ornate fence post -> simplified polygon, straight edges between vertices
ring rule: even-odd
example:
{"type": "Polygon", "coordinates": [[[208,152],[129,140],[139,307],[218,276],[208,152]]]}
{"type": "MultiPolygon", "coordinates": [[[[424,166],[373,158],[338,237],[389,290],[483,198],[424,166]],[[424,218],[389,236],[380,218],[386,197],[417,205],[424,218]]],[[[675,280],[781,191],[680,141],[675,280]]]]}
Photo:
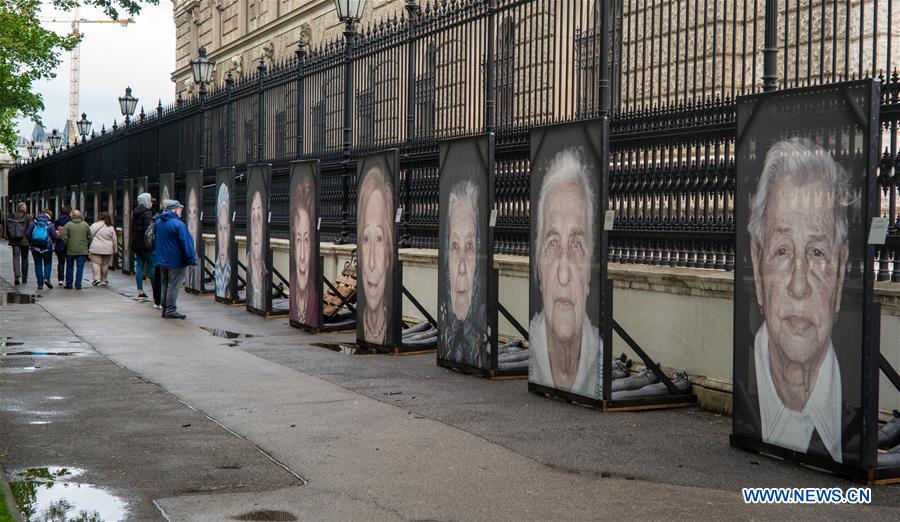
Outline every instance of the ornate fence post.
{"type": "Polygon", "coordinates": [[[764,36],[763,59],[763,90],[767,92],[772,91],[777,89],[777,26],[778,4],[778,0],[765,0],[765,17],[764,36]]]}
{"type": "Polygon", "coordinates": [[[264,82],[266,71],[265,59],[261,57],[257,68],[258,74],[258,78],[257,87],[258,91],[257,138],[257,153],[256,158],[257,162],[263,162],[265,151],[265,99],[264,82]]]}
{"type": "Polygon", "coordinates": [[[345,39],[344,60],[343,125],[342,162],[343,170],[342,179],[341,222],[341,232],[334,244],[345,244],[349,242],[349,182],[351,174],[352,121],[352,115],[353,100],[352,96],[353,74],[352,52],[356,34],[355,21],[349,17],[346,22],[344,33],[345,39]]]}
{"type": "Polygon", "coordinates": [[[297,50],[295,51],[297,63],[296,64],[296,81],[297,85],[296,106],[296,146],[295,157],[298,158],[303,155],[304,127],[304,107],[305,103],[304,92],[304,68],[307,51],[305,40],[301,37],[297,50]]]}
{"type": "Polygon", "coordinates": [[[495,62],[496,21],[497,5],[497,0],[488,0],[487,43],[486,50],[485,73],[485,116],[484,129],[486,133],[493,133],[495,125],[495,117],[496,95],[494,86],[495,62]]]}
{"type": "MultiPolygon", "coordinates": [[[[406,141],[408,151],[414,141],[416,109],[416,83],[417,27],[420,10],[417,0],[406,0],[405,8],[408,12],[407,41],[407,96],[406,141]]],[[[404,249],[412,246],[410,234],[410,222],[412,203],[411,191],[412,185],[411,180],[413,169],[408,168],[404,179],[401,226],[402,231],[399,246],[404,249]]]]}
{"type": "Polygon", "coordinates": [[[226,138],[225,165],[231,165],[233,161],[233,130],[232,97],[234,85],[234,79],[230,70],[226,76],[226,119],[225,123],[226,131],[226,138]]]}

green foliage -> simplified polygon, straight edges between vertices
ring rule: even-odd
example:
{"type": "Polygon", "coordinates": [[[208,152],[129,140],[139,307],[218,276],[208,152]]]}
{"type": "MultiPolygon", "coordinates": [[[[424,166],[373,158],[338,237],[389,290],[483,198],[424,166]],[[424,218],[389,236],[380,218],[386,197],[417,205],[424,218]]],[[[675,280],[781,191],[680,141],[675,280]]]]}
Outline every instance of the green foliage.
{"type": "Polygon", "coordinates": [[[13,522],[13,520],[5,495],[1,489],[0,491],[0,522],[13,522]]]}
{"type": "MultiPolygon", "coordinates": [[[[41,26],[40,19],[41,0],[1,0],[0,5],[0,150],[7,149],[16,155],[15,142],[17,137],[15,121],[19,118],[26,118],[41,124],[39,113],[44,109],[42,94],[33,91],[34,81],[55,78],[62,54],[77,45],[79,37],[72,34],[61,36],[41,26]]],[[[48,0],[48,4],[58,9],[70,11],[79,5],[99,7],[112,19],[120,19],[121,15],[134,16],[140,12],[141,4],[158,4],[159,0],[48,0]]]]}

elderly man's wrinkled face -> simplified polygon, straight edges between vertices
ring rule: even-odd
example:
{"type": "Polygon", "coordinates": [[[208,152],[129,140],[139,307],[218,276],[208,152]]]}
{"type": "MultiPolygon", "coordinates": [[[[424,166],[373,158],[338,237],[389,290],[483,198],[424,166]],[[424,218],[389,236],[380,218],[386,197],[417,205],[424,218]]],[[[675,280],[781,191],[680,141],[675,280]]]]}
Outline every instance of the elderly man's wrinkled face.
{"type": "Polygon", "coordinates": [[[313,234],[310,225],[309,213],[307,209],[300,205],[296,205],[294,213],[294,223],[295,267],[296,271],[295,275],[298,289],[304,296],[308,285],[308,277],[311,258],[310,252],[313,234]]]}
{"type": "Polygon", "coordinates": [[[769,346],[779,350],[784,357],[797,364],[813,363],[828,348],[834,320],[839,309],[843,280],[848,254],[847,242],[839,243],[835,236],[834,201],[831,193],[824,184],[816,182],[799,185],[789,177],[771,188],[764,219],[764,240],[762,245],[752,243],[751,250],[758,303],[762,308],[770,338],[769,346]]]}
{"type": "Polygon", "coordinates": [[[458,320],[464,320],[468,315],[474,289],[476,254],[476,232],[475,211],[469,201],[460,201],[450,209],[449,222],[449,241],[448,264],[450,287],[450,295],[453,312],[458,320]]]}
{"type": "Polygon", "coordinates": [[[364,208],[362,233],[361,240],[363,277],[366,303],[367,307],[374,308],[381,306],[385,287],[385,277],[388,270],[387,261],[386,227],[388,222],[382,190],[374,190],[364,208]]]}
{"type": "MultiPolygon", "coordinates": [[[[252,266],[253,275],[258,278],[262,276],[263,263],[262,240],[264,220],[261,196],[260,192],[255,192],[251,202],[250,213],[250,223],[252,235],[250,249],[250,262],[252,266]]],[[[255,288],[256,291],[262,291],[258,288],[255,288]]]]}
{"type": "Polygon", "coordinates": [[[551,192],[545,196],[543,211],[543,226],[538,239],[540,247],[539,264],[539,276],[548,336],[562,342],[569,341],[580,333],[585,312],[591,273],[591,254],[588,250],[588,211],[583,187],[577,180],[570,180],[550,186],[551,192]]]}

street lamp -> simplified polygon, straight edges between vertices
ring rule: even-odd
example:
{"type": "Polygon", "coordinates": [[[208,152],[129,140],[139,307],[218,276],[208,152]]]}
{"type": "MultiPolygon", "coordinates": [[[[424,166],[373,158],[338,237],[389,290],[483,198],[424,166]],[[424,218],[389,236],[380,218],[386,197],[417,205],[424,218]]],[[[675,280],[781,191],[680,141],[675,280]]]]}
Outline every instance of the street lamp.
{"type": "Polygon", "coordinates": [[[126,126],[130,122],[130,118],[134,113],[138,100],[139,99],[132,96],[132,89],[128,86],[125,91],[125,95],[118,97],[121,112],[125,119],[126,126]]]}
{"type": "Polygon", "coordinates": [[[52,133],[48,138],[51,148],[55,151],[58,149],[62,138],[59,134],[57,129],[53,129],[52,133]]]}
{"type": "Polygon", "coordinates": [[[353,45],[357,34],[355,24],[360,21],[367,0],[335,0],[335,4],[338,18],[345,24],[344,37],[345,35],[344,74],[344,97],[343,114],[344,118],[342,163],[344,171],[342,178],[342,218],[341,235],[336,239],[336,244],[344,244],[348,242],[349,196],[349,189],[352,136],[352,113],[351,108],[353,101],[352,97],[353,75],[352,53],[353,45]]]}
{"type": "Polygon", "coordinates": [[[27,146],[27,150],[29,154],[30,157],[33,158],[37,156],[39,152],[39,146],[35,144],[33,140],[31,140],[29,145],[27,146]]]}
{"type": "Polygon", "coordinates": [[[335,0],[335,2],[338,18],[345,23],[351,19],[354,23],[359,22],[362,16],[366,2],[366,0],[335,0]]]}
{"type": "Polygon", "coordinates": [[[92,122],[86,119],[86,113],[82,113],[81,120],[76,121],[78,132],[82,137],[82,141],[85,141],[88,134],[91,134],[91,126],[92,122]]]}
{"type": "Polygon", "coordinates": [[[202,47],[198,50],[199,58],[191,61],[191,67],[194,83],[199,84],[199,92],[201,96],[206,95],[206,84],[210,82],[215,65],[215,61],[207,58],[206,48],[202,47]]]}

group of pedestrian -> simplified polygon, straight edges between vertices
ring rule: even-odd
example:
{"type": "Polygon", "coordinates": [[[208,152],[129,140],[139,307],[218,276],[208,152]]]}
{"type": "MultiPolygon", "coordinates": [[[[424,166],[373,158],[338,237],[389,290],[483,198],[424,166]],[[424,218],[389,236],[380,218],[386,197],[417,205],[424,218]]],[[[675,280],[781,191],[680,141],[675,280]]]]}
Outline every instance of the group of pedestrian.
{"type": "Polygon", "coordinates": [[[185,315],[177,311],[178,294],[185,277],[186,267],[198,265],[193,239],[181,219],[184,206],[175,199],[164,200],[160,206],[161,211],[154,216],[152,209],[153,199],[149,193],[143,193],[137,196],[137,205],[132,213],[131,226],[132,249],[135,260],[135,278],[139,299],[148,299],[143,287],[145,275],[150,279],[153,295],[154,307],[162,310],[161,314],[164,319],[184,319],[185,315]]]}
{"type": "MultiPolygon", "coordinates": [[[[38,290],[52,289],[52,263],[55,252],[57,260],[57,282],[66,289],[82,289],[84,263],[90,258],[94,286],[108,285],[109,264],[118,247],[117,232],[109,212],[100,212],[100,218],[90,226],[85,222],[80,211],[66,206],[60,208],[60,216],[54,222],[52,210],[46,208],[35,217],[30,214],[26,203],[20,202],[15,213],[7,222],[7,235],[12,251],[15,286],[28,283],[28,252],[33,256],[38,290]]],[[[162,318],[184,319],[185,315],[177,311],[177,300],[187,267],[198,265],[193,239],[182,219],[183,205],[175,199],[163,200],[158,213],[153,212],[153,197],[148,193],[141,193],[131,217],[131,246],[135,262],[135,278],[139,299],[150,301],[144,290],[144,278],[150,278],[155,309],[161,309],[162,318]]]]}
{"type": "Polygon", "coordinates": [[[54,222],[52,209],[44,209],[34,217],[30,214],[26,203],[20,202],[15,213],[7,222],[7,237],[12,248],[14,285],[27,284],[28,278],[29,251],[34,261],[35,276],[38,290],[53,289],[52,278],[52,265],[54,254],[57,260],[57,284],[67,289],[82,289],[84,263],[90,256],[92,268],[94,286],[106,285],[108,281],[108,266],[117,246],[117,235],[108,212],[101,213],[99,220],[90,226],[85,222],[80,211],[66,206],[60,208],[60,215],[54,222]]]}

